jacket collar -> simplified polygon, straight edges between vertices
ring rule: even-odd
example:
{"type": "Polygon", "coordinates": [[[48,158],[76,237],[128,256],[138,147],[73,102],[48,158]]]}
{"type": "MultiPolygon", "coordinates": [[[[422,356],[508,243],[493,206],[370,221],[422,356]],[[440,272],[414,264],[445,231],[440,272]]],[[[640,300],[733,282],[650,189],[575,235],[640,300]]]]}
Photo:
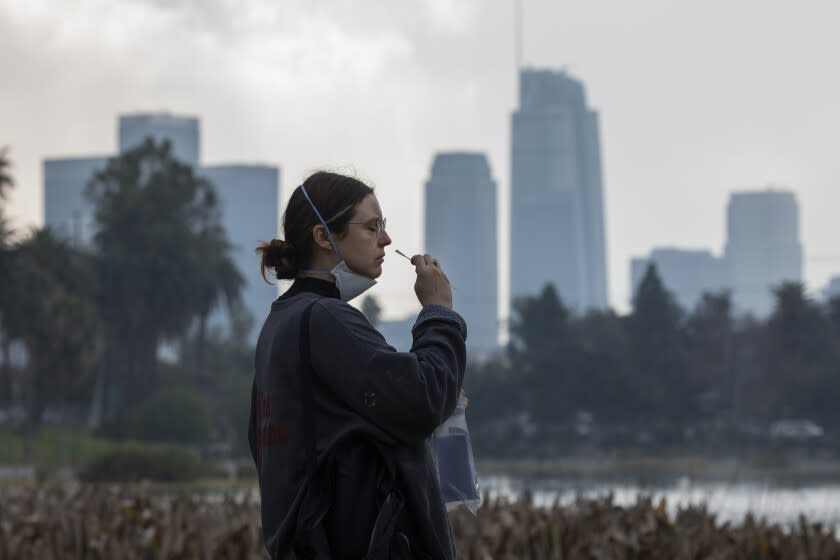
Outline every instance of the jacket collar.
{"type": "Polygon", "coordinates": [[[323,297],[336,298],[340,298],[340,293],[337,285],[333,282],[328,281],[311,277],[296,278],[292,285],[278,300],[284,300],[303,292],[311,292],[323,297]]]}

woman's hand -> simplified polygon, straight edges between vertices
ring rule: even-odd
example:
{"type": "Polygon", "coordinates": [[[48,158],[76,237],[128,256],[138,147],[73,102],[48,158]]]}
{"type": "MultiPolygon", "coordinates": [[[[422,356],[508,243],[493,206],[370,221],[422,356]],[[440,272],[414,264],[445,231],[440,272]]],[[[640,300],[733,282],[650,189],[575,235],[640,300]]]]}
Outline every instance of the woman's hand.
{"type": "Polygon", "coordinates": [[[426,253],[425,255],[415,255],[410,259],[416,270],[417,276],[414,289],[419,301],[423,306],[435,304],[452,309],[452,290],[448,279],[440,267],[438,261],[426,253]]]}

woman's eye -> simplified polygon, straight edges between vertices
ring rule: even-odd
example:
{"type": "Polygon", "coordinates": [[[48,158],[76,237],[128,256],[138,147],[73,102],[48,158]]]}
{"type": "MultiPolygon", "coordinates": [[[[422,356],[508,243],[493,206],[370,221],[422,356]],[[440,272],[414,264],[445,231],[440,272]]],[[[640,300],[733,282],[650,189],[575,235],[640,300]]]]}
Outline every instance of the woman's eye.
{"type": "Polygon", "coordinates": [[[377,230],[377,228],[375,227],[368,227],[369,231],[374,232],[378,231],[377,230]]]}

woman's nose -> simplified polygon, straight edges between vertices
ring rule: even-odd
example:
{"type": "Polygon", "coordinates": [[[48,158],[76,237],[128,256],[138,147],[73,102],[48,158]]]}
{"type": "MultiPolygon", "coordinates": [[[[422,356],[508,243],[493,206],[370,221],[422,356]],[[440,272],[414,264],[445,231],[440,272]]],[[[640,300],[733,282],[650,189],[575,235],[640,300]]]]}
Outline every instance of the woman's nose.
{"type": "Polygon", "coordinates": [[[389,245],[393,242],[387,232],[383,228],[382,234],[380,237],[380,245],[384,247],[389,245]]]}

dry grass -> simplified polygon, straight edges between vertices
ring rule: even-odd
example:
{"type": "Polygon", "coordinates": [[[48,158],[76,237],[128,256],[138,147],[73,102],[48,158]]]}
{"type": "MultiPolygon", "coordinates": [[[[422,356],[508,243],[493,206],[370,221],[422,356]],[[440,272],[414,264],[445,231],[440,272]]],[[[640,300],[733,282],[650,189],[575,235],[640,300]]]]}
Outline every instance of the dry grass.
{"type": "MultiPolygon", "coordinates": [[[[566,560],[583,559],[755,559],[840,558],[840,545],[832,530],[801,520],[798,526],[786,529],[749,518],[737,526],[720,525],[703,508],[689,508],[669,518],[664,501],[656,504],[642,497],[631,507],[617,507],[609,497],[598,500],[579,500],[570,506],[534,507],[527,493],[518,502],[486,501],[476,517],[462,509],[451,514],[459,558],[467,560],[504,559],[566,560]]],[[[160,493],[149,488],[88,486],[72,484],[0,490],[0,559],[33,558],[48,559],[264,559],[259,524],[259,504],[256,492],[218,492],[191,496],[185,493],[160,493]]]]}
{"type": "Polygon", "coordinates": [[[497,501],[483,505],[476,518],[462,509],[452,516],[452,525],[457,538],[458,558],[472,560],[532,559],[537,560],[619,559],[675,560],[702,559],[708,560],[807,559],[840,559],[840,545],[832,532],[818,524],[809,524],[802,518],[798,527],[787,529],[748,517],[738,526],[718,525],[713,516],[700,506],[680,510],[674,518],[668,516],[666,502],[652,503],[649,498],[639,498],[633,506],[619,507],[608,497],[596,500],[577,500],[573,505],[535,508],[527,492],[517,503],[497,501]]]}
{"type": "Polygon", "coordinates": [[[158,495],[136,489],[109,488],[68,484],[59,486],[4,491],[0,499],[0,559],[35,558],[44,560],[111,559],[212,559],[216,560],[229,559],[263,558],[258,499],[253,492],[237,495],[228,493],[219,498],[158,495]]]}

